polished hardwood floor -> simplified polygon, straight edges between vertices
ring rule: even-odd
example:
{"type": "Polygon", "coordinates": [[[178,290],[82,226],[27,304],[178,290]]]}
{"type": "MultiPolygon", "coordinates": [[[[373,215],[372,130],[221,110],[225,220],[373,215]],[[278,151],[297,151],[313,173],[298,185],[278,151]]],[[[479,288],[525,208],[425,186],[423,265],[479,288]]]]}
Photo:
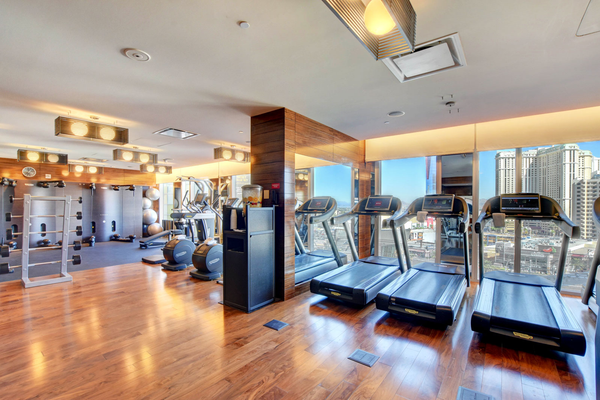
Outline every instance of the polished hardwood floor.
{"type": "Polygon", "coordinates": [[[566,300],[586,332],[589,347],[585,357],[575,356],[498,343],[470,331],[470,312],[477,287],[469,289],[458,318],[453,326],[445,330],[399,321],[370,305],[363,309],[351,308],[308,293],[248,314],[219,305],[223,288],[213,282],[200,282],[190,279],[186,272],[164,272],[159,267],[136,263],[73,273],[74,283],[25,289],[17,282],[0,283],[0,399],[288,399],[455,399],[459,385],[485,392],[499,399],[595,399],[593,352],[594,319],[576,297],[566,300]],[[379,361],[371,368],[351,362],[346,356],[358,348],[380,355],[379,361]],[[291,324],[279,332],[261,326],[273,318],[291,324]]]}

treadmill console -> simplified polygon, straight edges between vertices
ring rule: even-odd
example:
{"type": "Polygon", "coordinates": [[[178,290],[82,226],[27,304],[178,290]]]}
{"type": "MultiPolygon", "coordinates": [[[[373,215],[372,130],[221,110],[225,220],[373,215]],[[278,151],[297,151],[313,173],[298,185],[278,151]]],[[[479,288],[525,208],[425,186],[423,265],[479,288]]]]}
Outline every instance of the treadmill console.
{"type": "Polygon", "coordinates": [[[388,211],[391,206],[393,196],[379,196],[373,197],[369,196],[366,203],[365,208],[366,211],[388,211]]]}
{"type": "Polygon", "coordinates": [[[454,195],[433,195],[429,196],[425,196],[423,200],[422,211],[437,212],[452,212],[454,204],[454,195]]]}
{"type": "Polygon", "coordinates": [[[311,199],[307,208],[309,210],[319,211],[323,211],[327,210],[330,198],[331,197],[316,197],[311,199]]]}
{"type": "Polygon", "coordinates": [[[511,194],[509,195],[501,195],[500,204],[501,212],[514,214],[529,213],[541,213],[540,198],[540,194],[511,194]]]}
{"type": "Polygon", "coordinates": [[[226,200],[225,206],[233,207],[237,202],[238,200],[238,198],[230,198],[226,200]]]}

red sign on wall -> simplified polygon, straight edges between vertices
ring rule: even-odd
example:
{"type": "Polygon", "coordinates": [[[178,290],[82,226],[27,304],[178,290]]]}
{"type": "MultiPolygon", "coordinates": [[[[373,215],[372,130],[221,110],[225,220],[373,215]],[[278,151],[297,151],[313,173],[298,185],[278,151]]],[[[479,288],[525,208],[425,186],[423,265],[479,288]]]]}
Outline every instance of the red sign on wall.
{"type": "Polygon", "coordinates": [[[274,189],[280,189],[280,183],[272,183],[271,188],[274,189]]]}

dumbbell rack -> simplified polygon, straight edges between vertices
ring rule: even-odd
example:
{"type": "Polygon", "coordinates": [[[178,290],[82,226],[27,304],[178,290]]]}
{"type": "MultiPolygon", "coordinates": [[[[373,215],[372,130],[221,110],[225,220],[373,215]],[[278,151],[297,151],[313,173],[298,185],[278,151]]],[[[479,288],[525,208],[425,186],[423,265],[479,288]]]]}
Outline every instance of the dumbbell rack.
{"type": "Polygon", "coordinates": [[[56,196],[32,196],[29,194],[24,194],[23,201],[23,217],[22,247],[21,251],[22,283],[25,288],[27,288],[65,282],[69,282],[74,281],[72,277],[67,271],[68,260],[70,218],[71,216],[71,196],[66,196],[62,197],[56,196]],[[29,279],[29,267],[37,265],[55,263],[54,262],[31,264],[29,262],[30,243],[29,239],[31,222],[31,207],[33,201],[51,201],[64,202],[63,223],[62,233],[61,258],[60,265],[61,263],[60,277],[54,278],[41,279],[33,281],[29,279]]]}

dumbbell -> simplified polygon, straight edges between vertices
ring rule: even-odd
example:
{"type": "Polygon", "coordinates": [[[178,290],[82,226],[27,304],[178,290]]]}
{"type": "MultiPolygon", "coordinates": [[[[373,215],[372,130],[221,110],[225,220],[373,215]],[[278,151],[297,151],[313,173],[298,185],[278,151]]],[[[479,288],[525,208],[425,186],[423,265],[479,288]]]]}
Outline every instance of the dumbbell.
{"type": "MultiPolygon", "coordinates": [[[[0,248],[0,257],[9,257],[11,252],[21,252],[21,249],[12,249],[7,245],[2,245],[0,248]]],[[[57,250],[62,249],[62,246],[46,246],[48,247],[30,248],[29,251],[52,250],[57,250]]],[[[76,251],[81,250],[82,246],[81,241],[74,241],[73,244],[66,246],[71,247],[76,251]]]]}
{"type": "MultiPolygon", "coordinates": [[[[23,232],[13,232],[12,229],[7,229],[6,232],[6,236],[7,240],[9,240],[14,239],[16,235],[17,236],[23,235],[23,232]]],[[[28,233],[32,234],[38,234],[59,233],[63,233],[63,231],[59,230],[55,230],[57,231],[47,231],[31,232],[28,233]]],[[[75,232],[77,237],[78,236],[82,236],[82,226],[77,226],[75,230],[70,230],[67,232],[75,232]]]]}
{"type": "MultiPolygon", "coordinates": [[[[21,218],[24,216],[22,215],[14,215],[10,212],[6,213],[5,214],[5,221],[10,222],[14,218],[21,218]]],[[[31,218],[38,217],[43,217],[47,218],[56,217],[64,217],[64,215],[30,215],[31,218]]],[[[82,220],[82,213],[83,212],[79,211],[75,214],[70,217],[74,217],[78,220],[82,220]]]]}
{"type": "Polygon", "coordinates": [[[43,247],[48,247],[50,245],[51,241],[48,239],[45,239],[38,241],[38,246],[43,247]]]}
{"type": "MultiPolygon", "coordinates": [[[[16,265],[12,267],[9,266],[8,263],[3,263],[5,264],[0,264],[0,273],[8,273],[6,272],[1,272],[5,269],[4,268],[8,269],[8,272],[12,272],[11,269],[19,267],[22,267],[22,265],[16,265]]],[[[52,264],[62,263],[62,260],[58,260],[54,261],[42,262],[38,263],[28,264],[29,267],[52,264]]],[[[73,259],[68,259],[67,262],[72,262],[73,265],[77,265],[81,264],[81,256],[79,255],[73,255],[73,259]]]]}

